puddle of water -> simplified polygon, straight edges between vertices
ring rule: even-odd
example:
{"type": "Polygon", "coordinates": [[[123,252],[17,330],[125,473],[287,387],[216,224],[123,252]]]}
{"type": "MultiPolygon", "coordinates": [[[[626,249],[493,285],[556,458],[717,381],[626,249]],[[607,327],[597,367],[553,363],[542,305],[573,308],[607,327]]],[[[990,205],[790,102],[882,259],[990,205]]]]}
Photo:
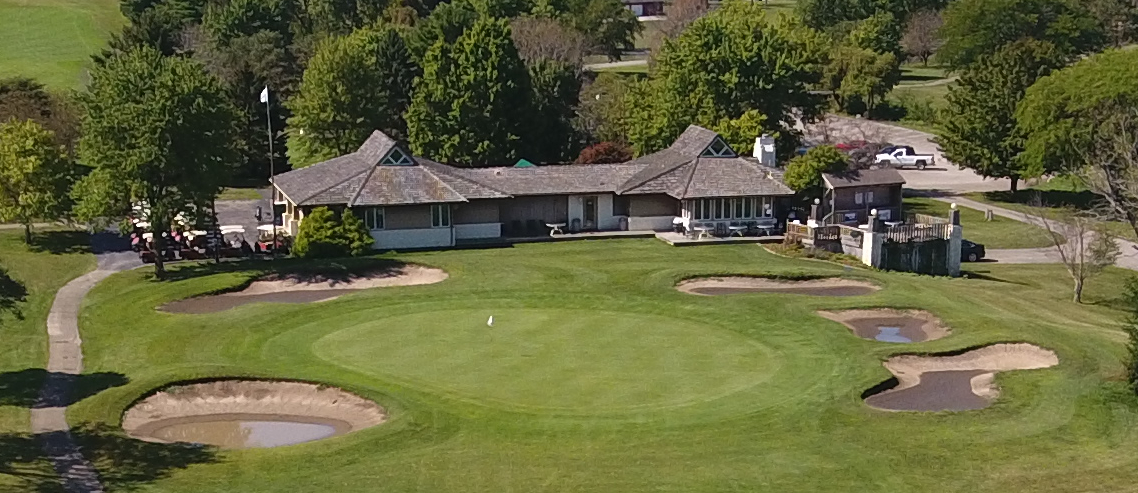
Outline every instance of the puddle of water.
{"type": "Polygon", "coordinates": [[[203,444],[232,449],[277,447],[302,443],[331,437],[340,431],[335,424],[268,419],[235,419],[225,416],[218,417],[202,416],[201,417],[170,420],[166,423],[156,423],[154,428],[146,434],[151,437],[168,442],[182,442],[203,444]]]}
{"type": "Polygon", "coordinates": [[[909,343],[914,342],[909,338],[901,334],[901,327],[879,326],[878,328],[879,332],[875,338],[877,341],[899,343],[909,343]]]}

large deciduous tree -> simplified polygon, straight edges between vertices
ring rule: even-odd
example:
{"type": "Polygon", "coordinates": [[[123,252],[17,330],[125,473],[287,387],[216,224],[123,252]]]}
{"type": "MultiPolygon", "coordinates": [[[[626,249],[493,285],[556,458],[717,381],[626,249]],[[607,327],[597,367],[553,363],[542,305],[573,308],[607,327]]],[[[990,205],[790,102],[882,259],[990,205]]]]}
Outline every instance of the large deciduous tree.
{"type": "MultiPolygon", "coordinates": [[[[76,213],[80,220],[97,221],[123,217],[135,202],[146,203],[157,252],[164,252],[165,241],[161,233],[168,231],[178,214],[194,217],[215,198],[226,178],[230,163],[238,159],[233,147],[233,133],[237,117],[219,82],[198,63],[188,59],[164,57],[154,49],[142,49],[109,59],[106,64],[93,70],[91,85],[81,99],[85,111],[79,148],[80,160],[93,169],[73,191],[79,203],[76,213]]],[[[164,277],[163,261],[160,253],[156,258],[156,275],[164,277]]]]}
{"type": "Polygon", "coordinates": [[[788,155],[796,146],[795,111],[808,121],[819,115],[819,99],[810,92],[811,86],[818,82],[827,44],[818,32],[805,28],[790,18],[782,17],[776,22],[767,22],[761,5],[731,1],[694,22],[675,40],[666,42],[646,82],[634,86],[629,97],[635,104],[629,105],[629,140],[638,155],[664,148],[691,123],[712,127],[724,119],[736,119],[752,109],[765,117],[765,131],[780,134],[779,144],[782,155],[788,155]]]}
{"type": "Polygon", "coordinates": [[[1038,80],[1063,64],[1064,56],[1050,43],[1031,40],[1025,40],[1006,46],[993,55],[981,57],[963,73],[956,87],[950,88],[941,132],[937,140],[947,159],[984,177],[1010,178],[1012,191],[1016,190],[1020,178],[1039,176],[1057,169],[1053,166],[1035,165],[1027,166],[1019,157],[1024,148],[1023,134],[1016,128],[1015,113],[1028,88],[1038,80]]]}
{"type": "Polygon", "coordinates": [[[528,73],[514,46],[507,21],[502,19],[481,18],[451,45],[439,41],[426,53],[423,64],[423,76],[416,79],[412,101],[407,113],[410,143],[415,153],[445,162],[457,164],[505,164],[517,159],[531,116],[529,105],[532,90],[528,73]]]}
{"type": "Polygon", "coordinates": [[[511,35],[520,57],[526,64],[531,82],[531,119],[525,141],[526,147],[524,157],[537,162],[559,162],[571,159],[578,153],[580,140],[574,127],[581,86],[581,67],[585,43],[583,36],[557,19],[525,16],[512,20],[511,25],[511,35]]]}
{"type": "Polygon", "coordinates": [[[477,21],[479,15],[468,2],[461,0],[457,0],[441,4],[424,19],[419,22],[407,37],[406,43],[414,58],[421,62],[430,48],[440,41],[447,45],[455,43],[462,34],[477,21]]]}
{"type": "Polygon", "coordinates": [[[400,140],[407,137],[407,127],[403,116],[411,100],[412,83],[419,71],[399,34],[392,28],[360,29],[347,36],[327,39],[320,45],[306,69],[298,93],[286,104],[293,114],[289,120],[288,143],[290,159],[293,167],[304,166],[354,151],[375,130],[380,130],[400,140]]]}
{"type": "Polygon", "coordinates": [[[15,222],[24,226],[25,242],[32,243],[32,224],[38,220],[56,220],[66,212],[68,190],[75,176],[75,169],[64,148],[57,143],[52,133],[33,121],[11,119],[0,124],[0,222],[15,222]]]}
{"type": "Polygon", "coordinates": [[[1055,46],[1058,52],[1069,58],[1097,51],[1103,46],[1106,40],[1103,28],[1082,5],[1074,0],[958,0],[951,3],[944,13],[944,24],[940,30],[944,43],[938,53],[938,60],[960,70],[984,55],[994,53],[1004,46],[1023,39],[1030,39],[1049,42],[1055,46]]]}
{"type": "Polygon", "coordinates": [[[901,40],[901,44],[905,53],[911,57],[919,58],[926,67],[930,58],[939,48],[943,42],[938,32],[943,23],[943,19],[940,12],[932,10],[923,10],[912,15],[909,20],[901,40]]]}
{"type": "Polygon", "coordinates": [[[1026,166],[1045,169],[1062,169],[1082,178],[1085,185],[1102,199],[1110,214],[1127,222],[1138,235],[1138,52],[1131,50],[1115,50],[1092,56],[1041,79],[1028,90],[1016,114],[1018,128],[1026,137],[1025,150],[1021,157],[1026,166]]]}
{"type": "Polygon", "coordinates": [[[619,59],[623,51],[632,48],[637,34],[644,29],[634,14],[620,0],[567,0],[567,12],[563,14],[564,20],[587,38],[592,52],[605,55],[611,60],[619,59]]]}

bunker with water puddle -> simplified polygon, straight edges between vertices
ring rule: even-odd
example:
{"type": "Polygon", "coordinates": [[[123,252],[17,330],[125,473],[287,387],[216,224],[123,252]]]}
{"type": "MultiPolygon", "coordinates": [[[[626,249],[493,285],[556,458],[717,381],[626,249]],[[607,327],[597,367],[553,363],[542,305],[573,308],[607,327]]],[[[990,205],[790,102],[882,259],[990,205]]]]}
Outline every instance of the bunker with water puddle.
{"type": "Polygon", "coordinates": [[[858,310],[822,311],[816,312],[824,318],[841,323],[859,337],[883,342],[904,343],[913,343],[939,339],[948,335],[950,330],[929,312],[914,310],[880,309],[856,309],[858,310]]]}
{"type": "Polygon", "coordinates": [[[784,280],[756,277],[732,276],[734,277],[714,277],[690,279],[679,283],[676,288],[682,292],[698,295],[711,296],[759,292],[838,297],[867,295],[877,291],[880,287],[867,281],[839,278],[826,278],[802,280],[784,280]]]}
{"type": "Polygon", "coordinates": [[[441,282],[448,277],[446,272],[438,269],[414,265],[402,265],[379,272],[346,276],[339,278],[316,275],[301,275],[295,274],[279,275],[257,280],[242,290],[211,295],[199,296],[171,302],[159,307],[161,311],[186,314],[201,314],[218,312],[253,303],[308,303],[330,300],[357,290],[385,287],[431,284],[441,282]]]}
{"type": "Polygon", "coordinates": [[[882,364],[895,375],[896,386],[881,385],[863,394],[866,404],[879,409],[898,411],[956,411],[980,409],[988,406],[999,394],[994,381],[995,373],[1005,371],[1047,368],[1059,364],[1057,355],[1051,351],[1028,343],[1000,343],[953,355],[941,356],[902,355],[891,358],[882,364]]]}
{"type": "Polygon", "coordinates": [[[344,434],[380,424],[386,420],[385,410],[373,402],[340,389],[299,382],[235,380],[224,380],[170,387],[133,404],[123,416],[123,429],[132,437],[148,441],[197,443],[233,449],[275,447],[306,442],[344,434]]]}

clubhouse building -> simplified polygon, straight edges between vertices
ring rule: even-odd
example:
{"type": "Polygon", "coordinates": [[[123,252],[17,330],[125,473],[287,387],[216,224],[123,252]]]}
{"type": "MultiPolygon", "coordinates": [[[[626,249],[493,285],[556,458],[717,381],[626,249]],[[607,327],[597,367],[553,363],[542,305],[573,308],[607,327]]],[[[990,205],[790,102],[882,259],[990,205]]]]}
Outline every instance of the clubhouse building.
{"type": "Polygon", "coordinates": [[[690,125],[669,148],[620,164],[567,164],[536,166],[459,168],[412,155],[405,146],[377,130],[355,152],[274,177],[274,200],[283,229],[295,236],[300,222],[314,207],[349,208],[369,227],[377,250],[451,247],[466,242],[483,242],[497,239],[548,236],[553,228],[569,233],[596,231],[671,231],[676,223],[690,229],[695,225],[721,233],[732,227],[781,224],[785,219],[785,200],[793,195],[773,161],[773,143],[765,144],[761,159],[740,156],[714,131],[690,125]]]}

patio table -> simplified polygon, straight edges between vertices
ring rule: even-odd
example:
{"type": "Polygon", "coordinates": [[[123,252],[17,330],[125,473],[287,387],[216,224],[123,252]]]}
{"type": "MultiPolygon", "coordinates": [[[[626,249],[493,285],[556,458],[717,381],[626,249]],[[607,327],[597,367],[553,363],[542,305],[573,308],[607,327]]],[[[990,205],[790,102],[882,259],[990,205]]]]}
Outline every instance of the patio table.
{"type": "Polygon", "coordinates": [[[712,228],[705,226],[696,226],[692,228],[692,230],[698,232],[697,239],[698,240],[706,238],[710,238],[713,236],[709,233],[712,231],[712,228]]]}
{"type": "Polygon", "coordinates": [[[563,229],[561,229],[567,225],[566,223],[546,223],[547,227],[551,228],[550,235],[552,237],[558,234],[564,234],[563,229]]]}
{"type": "Polygon", "coordinates": [[[765,236],[771,236],[775,230],[776,225],[770,224],[759,224],[755,226],[758,230],[760,235],[765,236]]]}
{"type": "Polygon", "coordinates": [[[744,236],[744,232],[749,228],[746,226],[727,226],[730,231],[730,235],[735,236],[740,236],[740,237],[744,236]]]}

